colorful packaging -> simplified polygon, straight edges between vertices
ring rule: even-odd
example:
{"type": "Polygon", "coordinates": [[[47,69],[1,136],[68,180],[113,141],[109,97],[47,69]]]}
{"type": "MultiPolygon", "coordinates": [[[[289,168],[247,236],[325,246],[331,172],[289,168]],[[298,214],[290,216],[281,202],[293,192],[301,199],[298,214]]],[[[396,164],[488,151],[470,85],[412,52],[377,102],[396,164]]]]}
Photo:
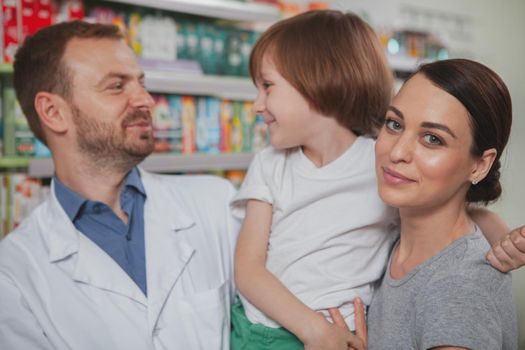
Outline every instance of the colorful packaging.
{"type": "Polygon", "coordinates": [[[194,96],[182,96],[182,106],[181,121],[182,133],[181,142],[182,146],[181,149],[182,153],[186,154],[190,154],[195,152],[196,148],[195,139],[195,134],[196,104],[196,100],[194,96]]]}
{"type": "Polygon", "coordinates": [[[232,101],[228,100],[222,100],[220,107],[220,151],[224,153],[232,152],[232,146],[231,148],[232,138],[232,121],[234,113],[233,105],[232,101]]]}
{"type": "Polygon", "coordinates": [[[217,62],[217,57],[214,50],[215,30],[212,24],[201,22],[197,24],[197,28],[199,41],[198,60],[201,65],[202,69],[205,74],[216,74],[217,62]]]}
{"type": "Polygon", "coordinates": [[[219,99],[212,97],[207,97],[207,142],[208,148],[207,152],[213,154],[220,153],[221,127],[220,129],[221,107],[221,103],[219,99]]]}
{"type": "Polygon", "coordinates": [[[231,148],[231,152],[236,153],[242,152],[243,142],[243,129],[241,119],[242,107],[242,103],[236,100],[233,104],[233,114],[231,122],[231,143],[230,141],[231,148]]]}
{"type": "Polygon", "coordinates": [[[241,43],[238,31],[234,30],[229,30],[228,34],[227,49],[226,51],[227,53],[226,65],[224,70],[226,75],[238,76],[241,75],[242,56],[241,51],[241,43]]]}
{"type": "Polygon", "coordinates": [[[229,171],[225,171],[224,176],[227,179],[233,184],[235,188],[239,189],[244,179],[246,172],[241,170],[231,170],[229,171]]]}
{"type": "Polygon", "coordinates": [[[169,132],[171,128],[171,117],[170,113],[168,100],[165,95],[154,95],[155,104],[152,111],[153,122],[153,126],[155,142],[155,152],[162,153],[171,151],[171,147],[170,138],[169,132]]]}
{"type": "Polygon", "coordinates": [[[197,97],[197,104],[196,127],[196,150],[201,153],[206,153],[208,149],[207,124],[207,98],[202,96],[197,97]]]}
{"type": "Polygon", "coordinates": [[[252,152],[253,148],[253,135],[255,120],[255,115],[252,109],[253,103],[248,101],[242,102],[241,114],[242,136],[243,134],[242,141],[242,152],[252,152]]]}
{"type": "Polygon", "coordinates": [[[3,62],[13,62],[15,53],[18,48],[21,36],[21,25],[18,21],[18,17],[17,0],[3,0],[1,4],[2,8],[3,42],[3,46],[2,50],[3,54],[3,62]]]}
{"type": "Polygon", "coordinates": [[[182,153],[182,127],[181,123],[182,107],[182,97],[178,95],[169,95],[168,100],[171,118],[171,129],[170,133],[171,153],[182,153]]]}
{"type": "Polygon", "coordinates": [[[264,122],[262,115],[255,115],[255,121],[253,129],[252,152],[258,152],[265,148],[268,144],[268,139],[267,126],[264,122]]]}
{"type": "Polygon", "coordinates": [[[140,35],[141,14],[137,12],[132,12],[129,17],[128,22],[128,34],[127,39],[130,46],[137,57],[142,57],[142,45],[140,35]]]}

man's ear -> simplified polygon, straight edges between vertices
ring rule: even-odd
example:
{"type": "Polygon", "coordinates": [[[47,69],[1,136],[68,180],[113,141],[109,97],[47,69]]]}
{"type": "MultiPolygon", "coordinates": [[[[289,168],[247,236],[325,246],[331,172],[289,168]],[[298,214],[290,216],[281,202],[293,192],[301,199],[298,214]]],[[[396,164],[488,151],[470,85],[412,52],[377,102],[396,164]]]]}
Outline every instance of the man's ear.
{"type": "Polygon", "coordinates": [[[485,150],[479,159],[475,163],[469,180],[474,184],[478,183],[484,179],[490,170],[495,159],[497,155],[497,150],[494,148],[490,148],[492,149],[485,150]]]}
{"type": "Polygon", "coordinates": [[[42,125],[53,132],[61,134],[65,133],[68,128],[68,119],[66,115],[69,111],[70,107],[62,97],[53,93],[40,91],[36,94],[34,104],[35,102],[35,109],[40,119],[42,125]]]}

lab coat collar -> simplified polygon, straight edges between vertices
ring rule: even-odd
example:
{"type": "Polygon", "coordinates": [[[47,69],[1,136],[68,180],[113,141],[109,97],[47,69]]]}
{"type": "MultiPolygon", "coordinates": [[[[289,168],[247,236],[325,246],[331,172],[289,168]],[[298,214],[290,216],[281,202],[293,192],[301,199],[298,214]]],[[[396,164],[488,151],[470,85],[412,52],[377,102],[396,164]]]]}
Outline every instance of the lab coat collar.
{"type": "Polygon", "coordinates": [[[72,278],[78,281],[126,296],[142,304],[147,305],[151,332],[154,329],[164,304],[175,284],[196,250],[181,234],[186,233],[191,234],[191,229],[197,224],[179,198],[178,193],[166,183],[163,176],[148,173],[139,169],[147,197],[144,208],[146,264],[148,294],[147,298],[127,274],[104,252],[94,243],[76,229],[59,203],[55,195],[54,184],[52,183],[47,209],[39,219],[39,225],[49,237],[49,262],[59,264],[69,258],[74,254],[78,255],[72,278]]]}
{"type": "Polygon", "coordinates": [[[87,237],[76,229],[56,197],[54,189],[55,185],[52,181],[50,196],[47,209],[41,217],[39,227],[48,230],[49,244],[49,261],[56,264],[60,264],[76,254],[76,262],[73,268],[69,271],[73,280],[126,296],[142,304],[147,305],[146,297],[135,283],[121,268],[116,262],[87,237]]]}

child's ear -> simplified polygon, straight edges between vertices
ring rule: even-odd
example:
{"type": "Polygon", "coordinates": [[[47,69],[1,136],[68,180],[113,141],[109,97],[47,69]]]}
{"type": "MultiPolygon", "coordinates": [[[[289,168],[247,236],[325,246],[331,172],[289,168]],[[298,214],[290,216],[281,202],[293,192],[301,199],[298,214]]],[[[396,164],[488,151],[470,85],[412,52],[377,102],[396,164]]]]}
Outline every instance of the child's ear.
{"type": "Polygon", "coordinates": [[[473,184],[477,184],[484,179],[490,170],[495,159],[497,155],[497,150],[494,148],[490,148],[492,149],[485,150],[482,155],[475,163],[469,179],[473,184]]]}
{"type": "Polygon", "coordinates": [[[63,133],[67,131],[68,127],[68,119],[66,115],[70,110],[69,106],[63,98],[59,95],[47,92],[38,92],[35,97],[34,103],[35,105],[35,109],[40,119],[42,126],[51,131],[57,133],[63,133]]]}

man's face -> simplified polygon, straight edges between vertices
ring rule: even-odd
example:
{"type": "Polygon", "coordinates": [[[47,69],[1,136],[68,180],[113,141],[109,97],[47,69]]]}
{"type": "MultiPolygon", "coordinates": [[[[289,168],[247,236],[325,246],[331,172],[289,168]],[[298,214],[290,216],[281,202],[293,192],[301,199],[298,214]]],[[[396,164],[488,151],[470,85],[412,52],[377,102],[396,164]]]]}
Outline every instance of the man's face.
{"type": "Polygon", "coordinates": [[[135,165],[151,153],[154,147],[151,111],[154,101],[144,88],[144,75],[131,51],[123,41],[111,39],[73,39],[67,46],[63,60],[70,74],[71,86],[69,99],[77,149],[83,154],[100,163],[135,165]]]}

